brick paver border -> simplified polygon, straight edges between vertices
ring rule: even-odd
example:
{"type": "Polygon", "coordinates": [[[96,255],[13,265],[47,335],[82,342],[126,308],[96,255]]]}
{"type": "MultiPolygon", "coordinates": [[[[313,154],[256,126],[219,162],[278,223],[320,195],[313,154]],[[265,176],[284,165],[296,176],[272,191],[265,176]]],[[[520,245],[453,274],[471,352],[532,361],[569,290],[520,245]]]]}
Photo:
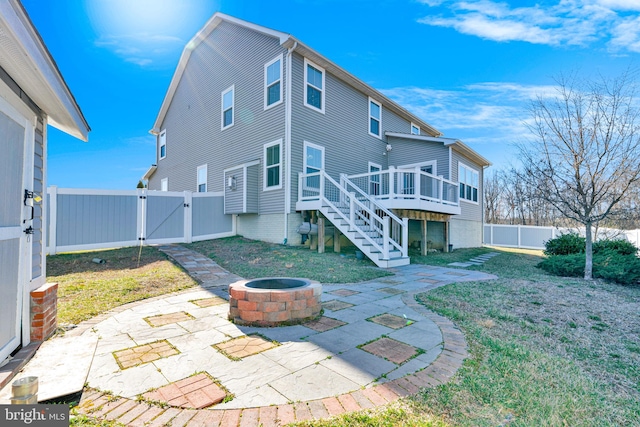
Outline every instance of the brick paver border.
{"type": "MultiPolygon", "coordinates": [[[[452,321],[429,310],[415,301],[415,296],[428,290],[423,289],[404,294],[402,298],[406,305],[435,323],[441,331],[443,338],[443,350],[434,362],[422,370],[394,380],[337,396],[285,405],[238,409],[191,409],[165,408],[148,403],[111,395],[98,390],[86,388],[76,410],[92,418],[114,420],[130,426],[158,426],[167,425],[170,421],[173,427],[202,425],[205,419],[207,426],[236,427],[280,426],[296,421],[324,418],[384,405],[416,393],[422,388],[430,388],[446,383],[458,370],[469,355],[466,341],[463,334],[452,321]]],[[[86,330],[117,312],[138,304],[148,303],[152,298],[123,306],[83,323],[75,333],[86,330]]],[[[193,292],[194,288],[179,293],[193,292]]]]}

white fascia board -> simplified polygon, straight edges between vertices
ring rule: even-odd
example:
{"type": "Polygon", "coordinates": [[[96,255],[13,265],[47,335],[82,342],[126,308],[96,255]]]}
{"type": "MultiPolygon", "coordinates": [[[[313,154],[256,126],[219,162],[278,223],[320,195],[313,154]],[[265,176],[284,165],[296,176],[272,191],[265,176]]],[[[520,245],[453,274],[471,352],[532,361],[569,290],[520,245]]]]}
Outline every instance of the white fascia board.
{"type": "Polygon", "coordinates": [[[150,131],[150,133],[160,132],[160,128],[165,117],[178,85],[181,79],[189,59],[192,51],[209,36],[219,24],[225,21],[231,23],[277,38],[282,45],[291,37],[288,34],[277,31],[233,17],[219,12],[216,12],[205,25],[186,45],[182,53],[159,112],[153,127],[150,131]]]}
{"type": "Polygon", "coordinates": [[[11,51],[5,52],[13,62],[0,64],[34,102],[41,109],[48,115],[48,123],[62,131],[84,141],[88,141],[88,133],[90,129],[81,111],[60,72],[55,62],[21,4],[16,0],[0,1],[0,27],[11,42],[18,46],[18,51],[23,54],[17,56],[11,51]]]}
{"type": "Polygon", "coordinates": [[[154,174],[157,169],[157,165],[154,164],[150,166],[150,167],[142,177],[142,180],[149,180],[153,174],[154,174]]]}

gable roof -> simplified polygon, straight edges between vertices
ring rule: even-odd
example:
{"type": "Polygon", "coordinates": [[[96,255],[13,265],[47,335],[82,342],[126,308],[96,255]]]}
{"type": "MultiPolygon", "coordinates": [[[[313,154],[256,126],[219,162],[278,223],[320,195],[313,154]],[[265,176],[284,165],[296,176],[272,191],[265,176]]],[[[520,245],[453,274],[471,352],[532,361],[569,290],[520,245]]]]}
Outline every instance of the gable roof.
{"type": "Polygon", "coordinates": [[[420,135],[391,132],[385,132],[385,136],[420,141],[426,141],[443,143],[444,146],[450,146],[456,149],[460,153],[466,156],[476,163],[484,167],[493,165],[488,160],[476,152],[461,141],[457,139],[440,137],[432,137],[420,135]]]}
{"type": "Polygon", "coordinates": [[[51,55],[20,2],[16,0],[0,1],[0,65],[36,105],[47,114],[49,124],[58,129],[82,140],[87,141],[90,128],[51,55]]]}
{"type": "Polygon", "coordinates": [[[283,48],[292,49],[325,69],[329,73],[362,92],[382,103],[384,107],[410,120],[435,137],[443,135],[442,133],[392,100],[326,58],[291,35],[248,22],[222,13],[217,12],[185,47],[181,56],[176,70],[173,76],[153,127],[150,132],[154,134],[159,132],[178,85],[182,77],[192,51],[222,22],[227,22],[242,26],[278,39],[283,48]]]}

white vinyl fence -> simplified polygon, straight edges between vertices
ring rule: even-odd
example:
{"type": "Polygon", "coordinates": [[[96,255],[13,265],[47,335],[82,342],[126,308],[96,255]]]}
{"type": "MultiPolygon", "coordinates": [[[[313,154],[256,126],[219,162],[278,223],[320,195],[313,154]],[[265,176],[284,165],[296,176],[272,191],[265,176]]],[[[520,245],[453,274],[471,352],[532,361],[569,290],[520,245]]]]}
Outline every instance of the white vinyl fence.
{"type": "Polygon", "coordinates": [[[48,205],[47,254],[62,252],[133,246],[145,244],[189,243],[191,242],[235,235],[235,222],[232,215],[224,215],[224,193],[165,192],[145,190],[110,190],[64,189],[53,186],[47,189],[48,205]]]}
{"type": "MultiPolygon", "coordinates": [[[[584,228],[563,228],[536,226],[511,225],[485,224],[484,229],[483,244],[494,246],[511,247],[533,249],[544,249],[544,243],[549,240],[563,234],[571,232],[576,232],[584,236],[584,228]]],[[[636,247],[640,247],[640,230],[619,230],[607,228],[598,228],[596,237],[594,228],[594,236],[595,240],[603,238],[616,238],[625,239],[633,243],[636,247]]]]}

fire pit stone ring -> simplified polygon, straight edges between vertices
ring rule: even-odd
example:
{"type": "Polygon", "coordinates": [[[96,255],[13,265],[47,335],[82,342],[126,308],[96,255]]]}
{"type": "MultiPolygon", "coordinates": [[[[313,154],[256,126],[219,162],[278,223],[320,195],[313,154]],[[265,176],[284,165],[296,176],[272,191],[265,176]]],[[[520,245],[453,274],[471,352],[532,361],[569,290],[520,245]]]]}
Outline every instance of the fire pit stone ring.
{"type": "Polygon", "coordinates": [[[321,303],[322,286],[319,282],[301,278],[270,277],[250,280],[241,280],[229,285],[230,306],[228,318],[236,324],[248,326],[255,326],[268,327],[298,324],[319,318],[322,310],[321,303]]]}

